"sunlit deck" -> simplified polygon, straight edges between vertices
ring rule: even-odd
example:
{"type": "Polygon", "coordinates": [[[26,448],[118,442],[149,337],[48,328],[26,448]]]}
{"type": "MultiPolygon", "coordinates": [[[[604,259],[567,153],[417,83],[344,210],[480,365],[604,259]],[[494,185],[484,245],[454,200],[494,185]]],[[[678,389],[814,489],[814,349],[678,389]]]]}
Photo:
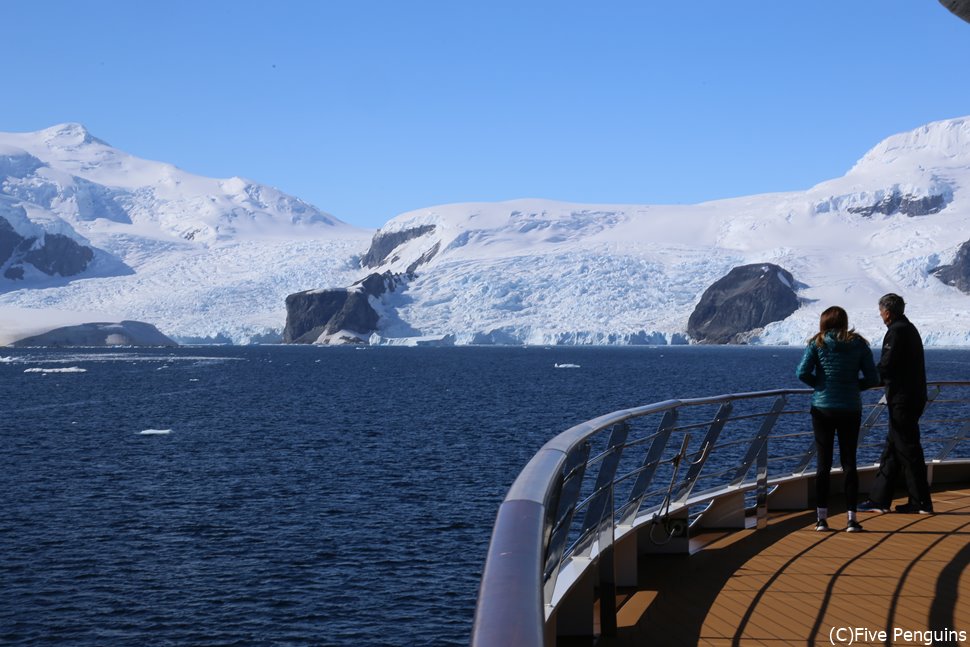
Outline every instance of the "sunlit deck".
{"type": "MultiPolygon", "coordinates": [[[[845,533],[845,513],[835,514],[831,520],[834,532],[815,532],[813,511],[770,514],[768,528],[760,530],[709,531],[691,539],[691,555],[654,555],[639,563],[639,587],[618,590],[617,637],[599,637],[597,645],[797,645],[866,644],[904,645],[909,644],[960,645],[970,633],[970,485],[934,492],[935,515],[859,514],[865,533],[845,533]],[[937,632],[932,643],[923,634],[906,636],[899,632],[937,632]]],[[[585,644],[579,640],[560,637],[559,644],[585,644]]]]}
{"type": "MultiPolygon", "coordinates": [[[[520,473],[499,510],[482,579],[472,641],[474,647],[603,645],[970,645],[970,381],[930,383],[930,403],[920,422],[936,515],[859,513],[865,532],[846,533],[842,470],[831,472],[830,532],[815,532],[814,444],[807,423],[809,389],[783,390],[666,401],[604,415],[572,427],[547,442],[520,473]]],[[[873,482],[884,437],[885,400],[865,404],[861,438],[873,437],[874,443],[860,443],[859,491],[866,494],[873,482]]]]}

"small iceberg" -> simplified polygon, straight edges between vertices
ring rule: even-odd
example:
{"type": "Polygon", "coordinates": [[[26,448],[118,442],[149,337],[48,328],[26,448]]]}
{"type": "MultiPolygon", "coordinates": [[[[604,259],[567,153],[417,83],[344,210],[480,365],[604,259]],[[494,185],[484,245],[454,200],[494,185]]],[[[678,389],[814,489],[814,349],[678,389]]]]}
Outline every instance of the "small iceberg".
{"type": "Polygon", "coordinates": [[[168,435],[173,431],[170,429],[147,429],[140,431],[138,435],[168,435]]]}
{"type": "Polygon", "coordinates": [[[67,367],[65,368],[29,368],[24,370],[24,373],[40,373],[44,374],[51,373],[83,373],[87,372],[87,369],[76,367],[67,367]]]}
{"type": "Polygon", "coordinates": [[[580,365],[571,363],[555,363],[553,368],[580,368],[580,365]]]}

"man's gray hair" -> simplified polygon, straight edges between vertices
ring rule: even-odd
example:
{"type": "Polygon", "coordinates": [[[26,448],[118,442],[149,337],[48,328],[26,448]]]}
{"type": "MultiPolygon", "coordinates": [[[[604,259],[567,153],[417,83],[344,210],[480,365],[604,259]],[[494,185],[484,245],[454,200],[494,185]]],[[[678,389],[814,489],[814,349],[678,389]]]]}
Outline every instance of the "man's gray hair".
{"type": "Polygon", "coordinates": [[[893,293],[889,293],[880,298],[878,304],[880,308],[887,311],[894,316],[900,316],[904,314],[905,307],[905,303],[902,297],[893,293]]]}

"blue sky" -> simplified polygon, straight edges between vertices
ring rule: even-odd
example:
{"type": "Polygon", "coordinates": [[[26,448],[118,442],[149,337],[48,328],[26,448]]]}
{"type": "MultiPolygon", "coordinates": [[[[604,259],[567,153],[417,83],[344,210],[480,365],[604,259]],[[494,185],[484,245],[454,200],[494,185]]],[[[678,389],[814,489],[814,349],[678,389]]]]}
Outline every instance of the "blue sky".
{"type": "Polygon", "coordinates": [[[690,203],[749,194],[803,189],[841,174],[882,138],[932,121],[970,114],[966,61],[970,60],[970,27],[933,0],[694,1],[570,2],[304,1],[95,1],[5,2],[0,130],[23,133],[70,121],[83,123],[96,136],[136,156],[172,163],[190,172],[213,177],[242,176],[276,186],[356,226],[377,227],[398,213],[442,203],[535,197],[589,203],[690,203]]]}

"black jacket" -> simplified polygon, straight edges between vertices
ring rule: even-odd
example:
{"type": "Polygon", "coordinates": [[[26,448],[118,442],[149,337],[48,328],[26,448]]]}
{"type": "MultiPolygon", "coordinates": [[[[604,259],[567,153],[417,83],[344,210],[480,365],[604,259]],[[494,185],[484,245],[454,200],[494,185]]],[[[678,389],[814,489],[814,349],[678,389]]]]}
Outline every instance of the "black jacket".
{"type": "Polygon", "coordinates": [[[921,338],[915,326],[903,315],[889,325],[883,341],[881,356],[878,366],[879,375],[886,388],[887,402],[891,405],[898,404],[923,408],[927,401],[924,353],[921,338]]]}

